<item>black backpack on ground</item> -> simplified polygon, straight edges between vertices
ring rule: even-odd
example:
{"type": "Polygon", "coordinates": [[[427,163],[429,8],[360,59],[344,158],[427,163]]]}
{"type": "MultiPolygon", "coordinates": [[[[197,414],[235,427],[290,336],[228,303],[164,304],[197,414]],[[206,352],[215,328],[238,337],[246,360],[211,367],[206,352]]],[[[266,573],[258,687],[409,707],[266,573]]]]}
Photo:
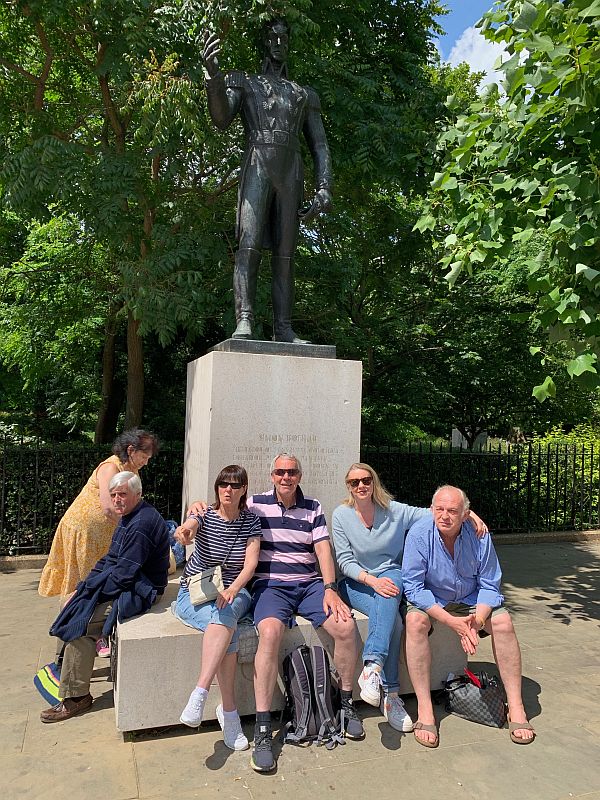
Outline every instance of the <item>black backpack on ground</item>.
{"type": "Polygon", "coordinates": [[[337,677],[332,670],[328,656],[324,648],[318,645],[310,647],[303,645],[296,648],[285,657],[283,664],[283,674],[286,696],[286,706],[285,710],[288,720],[285,730],[284,743],[290,743],[301,746],[316,741],[318,746],[325,745],[327,749],[333,749],[337,744],[344,745],[344,722],[337,677]]]}

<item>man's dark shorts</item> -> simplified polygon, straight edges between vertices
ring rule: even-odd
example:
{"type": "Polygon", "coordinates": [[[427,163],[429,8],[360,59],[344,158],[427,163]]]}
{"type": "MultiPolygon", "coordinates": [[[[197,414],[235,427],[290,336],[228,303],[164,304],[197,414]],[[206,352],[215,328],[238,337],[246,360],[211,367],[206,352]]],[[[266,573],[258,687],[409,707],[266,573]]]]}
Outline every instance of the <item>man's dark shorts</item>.
{"type": "MultiPolygon", "coordinates": [[[[446,611],[454,616],[461,616],[465,617],[476,613],[476,606],[458,602],[452,602],[443,607],[446,611]]],[[[426,612],[409,602],[407,598],[403,598],[401,606],[401,613],[404,619],[408,613],[415,612],[428,616],[426,612]]],[[[491,609],[490,617],[500,613],[508,613],[504,605],[491,609]]],[[[429,617],[430,627],[428,636],[432,634],[434,625],[437,621],[429,617]]],[[[484,630],[480,630],[477,634],[481,639],[491,635],[484,630]]]]}
{"type": "Polygon", "coordinates": [[[281,621],[285,626],[291,626],[294,614],[298,614],[311,622],[314,628],[320,627],[328,617],[323,609],[324,591],[324,584],[322,579],[318,578],[300,583],[277,581],[256,581],[252,589],[253,603],[254,623],[257,627],[261,621],[267,618],[275,618],[281,621]]]}

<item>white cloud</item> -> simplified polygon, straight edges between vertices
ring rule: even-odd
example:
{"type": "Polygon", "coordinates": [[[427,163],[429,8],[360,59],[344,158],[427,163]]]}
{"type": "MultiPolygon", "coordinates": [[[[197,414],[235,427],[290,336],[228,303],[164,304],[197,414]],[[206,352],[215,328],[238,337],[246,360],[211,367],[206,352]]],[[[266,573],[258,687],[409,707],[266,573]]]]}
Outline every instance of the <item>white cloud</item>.
{"type": "Polygon", "coordinates": [[[501,74],[494,71],[493,66],[497,59],[504,51],[504,46],[486,40],[476,27],[469,27],[464,30],[453,46],[447,61],[454,66],[466,61],[473,72],[486,72],[482,85],[494,82],[500,83],[501,74]]]}

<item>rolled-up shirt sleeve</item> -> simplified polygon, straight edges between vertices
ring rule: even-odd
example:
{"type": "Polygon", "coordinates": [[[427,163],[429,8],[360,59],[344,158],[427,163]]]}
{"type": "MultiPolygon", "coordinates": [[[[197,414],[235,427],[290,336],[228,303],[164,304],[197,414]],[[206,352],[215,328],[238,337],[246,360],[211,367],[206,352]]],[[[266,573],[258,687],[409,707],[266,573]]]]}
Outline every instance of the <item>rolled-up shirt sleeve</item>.
{"type": "Polygon", "coordinates": [[[495,608],[502,605],[504,598],[500,591],[502,573],[492,540],[489,534],[479,540],[480,555],[479,556],[480,563],[478,577],[478,583],[477,602],[495,608]]]}
{"type": "Polygon", "coordinates": [[[417,533],[410,531],[407,537],[404,548],[402,565],[403,585],[405,594],[410,603],[422,610],[426,611],[437,603],[435,597],[431,591],[425,588],[425,578],[429,561],[428,545],[426,540],[417,533]]]}

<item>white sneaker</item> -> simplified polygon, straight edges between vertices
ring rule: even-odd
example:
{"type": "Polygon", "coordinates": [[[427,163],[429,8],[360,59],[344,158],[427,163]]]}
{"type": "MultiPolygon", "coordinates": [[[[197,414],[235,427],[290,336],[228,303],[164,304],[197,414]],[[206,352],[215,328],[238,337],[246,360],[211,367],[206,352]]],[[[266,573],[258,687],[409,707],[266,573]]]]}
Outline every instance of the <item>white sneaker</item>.
{"type": "Polygon", "coordinates": [[[402,701],[398,695],[389,695],[385,693],[381,703],[381,711],[391,727],[398,731],[407,733],[413,731],[413,722],[406,710],[402,701]]]}
{"type": "Polygon", "coordinates": [[[229,748],[235,751],[242,751],[249,748],[249,743],[247,738],[244,734],[241,725],[239,714],[232,718],[231,717],[225,718],[222,706],[220,703],[216,708],[216,715],[220,726],[223,731],[223,737],[225,745],[229,748]]]}
{"type": "Polygon", "coordinates": [[[201,694],[195,689],[191,694],[187,704],[180,717],[180,721],[187,726],[195,728],[201,724],[203,715],[204,706],[208,695],[204,693],[201,694]]]}
{"type": "Polygon", "coordinates": [[[358,683],[361,690],[360,695],[361,699],[367,703],[376,707],[380,705],[381,697],[381,679],[380,672],[371,666],[365,666],[362,671],[358,679],[358,683]]]}

